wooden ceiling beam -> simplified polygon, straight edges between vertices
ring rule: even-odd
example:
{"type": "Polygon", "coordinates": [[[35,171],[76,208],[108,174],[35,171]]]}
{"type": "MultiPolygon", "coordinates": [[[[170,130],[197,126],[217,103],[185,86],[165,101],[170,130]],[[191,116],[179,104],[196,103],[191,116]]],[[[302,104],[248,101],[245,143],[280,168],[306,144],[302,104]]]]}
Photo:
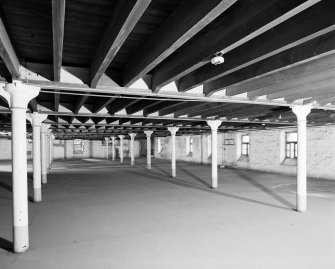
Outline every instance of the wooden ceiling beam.
{"type": "Polygon", "coordinates": [[[202,1],[187,0],[182,2],[166,21],[136,54],[128,64],[125,69],[124,76],[124,86],[129,86],[142,77],[170,55],[205,27],[238,0],[224,0],[202,1]]]}
{"type": "Polygon", "coordinates": [[[92,108],[92,113],[96,113],[100,111],[101,110],[106,107],[115,100],[116,100],[116,98],[112,98],[106,97],[108,98],[96,97],[99,98],[95,103],[94,101],[93,110],[92,108]]]}
{"type": "Polygon", "coordinates": [[[106,106],[107,110],[108,110],[109,114],[113,115],[118,112],[122,110],[127,108],[127,107],[132,105],[139,101],[141,99],[131,99],[120,98],[116,99],[112,102],[106,106]]]}
{"type": "Polygon", "coordinates": [[[277,92],[267,95],[267,98],[270,100],[279,98],[283,98],[287,102],[292,102],[301,99],[316,96],[320,94],[321,95],[325,92],[332,91],[330,90],[335,89],[335,77],[333,78],[327,79],[314,82],[314,81],[310,82],[306,79],[306,84],[304,84],[300,86],[292,88],[288,88],[287,90],[277,92]]]}
{"type": "Polygon", "coordinates": [[[222,65],[215,66],[210,63],[179,79],[179,91],[186,91],[200,85],[214,80],[249,66],[289,49],[302,44],[319,36],[321,36],[335,30],[335,19],[333,15],[335,11],[335,5],[327,2],[321,2],[312,9],[308,9],[274,28],[274,29],[263,34],[234,50],[224,55],[225,61],[222,65]]]}
{"type": "Polygon", "coordinates": [[[162,87],[182,77],[209,62],[211,57],[218,52],[226,53],[247,42],[277,25],[319,1],[319,0],[287,2],[279,4],[276,0],[258,1],[240,1],[231,7],[230,12],[219,17],[215,22],[206,28],[207,31],[199,34],[195,40],[184,46],[155,69],[153,73],[153,89],[157,91],[162,87]]]}
{"type": "Polygon", "coordinates": [[[309,62],[290,68],[253,80],[248,83],[240,86],[244,87],[248,87],[248,92],[247,94],[248,98],[255,98],[263,95],[267,95],[268,97],[273,99],[281,97],[281,92],[286,91],[286,94],[290,94],[290,90],[294,92],[294,88],[301,86],[305,86],[305,84],[307,88],[309,83],[323,83],[321,82],[334,77],[335,59],[335,54],[326,56],[311,62],[309,62]]]}
{"type": "Polygon", "coordinates": [[[166,107],[166,106],[159,110],[159,116],[164,116],[170,114],[172,114],[182,109],[186,108],[190,108],[195,106],[199,104],[196,102],[180,102],[171,106],[166,107]]]}
{"type": "MultiPolygon", "coordinates": [[[[60,81],[62,61],[63,47],[64,33],[65,11],[65,0],[52,0],[52,16],[53,38],[53,80],[57,82],[60,81]]],[[[54,111],[58,111],[60,102],[60,96],[59,92],[54,92],[54,111]]]]}
{"type": "Polygon", "coordinates": [[[164,102],[157,104],[143,110],[143,115],[146,116],[150,114],[154,113],[162,109],[167,109],[171,107],[173,107],[179,104],[181,102],[175,101],[164,101],[164,102]]]}
{"type": "Polygon", "coordinates": [[[218,91],[226,88],[226,96],[232,96],[247,92],[248,92],[249,88],[246,83],[252,83],[252,80],[259,79],[259,78],[275,72],[279,72],[285,69],[289,66],[293,67],[316,59],[325,55],[335,53],[335,30],[329,33],[316,38],[290,49],[263,60],[259,62],[229,74],[207,83],[203,87],[203,91],[206,96],[209,96],[218,91]]]}
{"type": "Polygon", "coordinates": [[[186,107],[182,109],[177,111],[174,113],[174,117],[176,117],[176,118],[181,116],[186,115],[195,111],[197,111],[202,110],[206,108],[215,106],[218,103],[196,103],[195,106],[190,107],[186,107]]]}
{"type": "Polygon", "coordinates": [[[1,18],[0,19],[0,46],[1,50],[0,51],[0,55],[5,65],[9,71],[13,79],[18,79],[20,76],[20,63],[14,49],[7,32],[4,24],[1,18]]]}
{"type": "Polygon", "coordinates": [[[151,107],[159,104],[165,101],[159,100],[153,100],[147,99],[149,100],[141,100],[133,105],[126,108],[126,111],[128,115],[131,114],[133,114],[151,107]]]}
{"type": "Polygon", "coordinates": [[[151,0],[128,0],[126,1],[118,1],[118,5],[115,10],[114,14],[103,36],[99,46],[95,53],[91,64],[90,71],[91,87],[94,88],[96,87],[100,79],[131,32],[145,11],[149,4],[150,4],[151,0]]]}

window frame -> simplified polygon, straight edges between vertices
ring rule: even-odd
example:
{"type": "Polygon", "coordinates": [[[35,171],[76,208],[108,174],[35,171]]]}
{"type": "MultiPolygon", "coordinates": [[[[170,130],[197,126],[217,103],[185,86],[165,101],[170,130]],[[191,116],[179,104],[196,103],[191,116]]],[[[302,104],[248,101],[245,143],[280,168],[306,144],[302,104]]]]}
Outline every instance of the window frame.
{"type": "Polygon", "coordinates": [[[295,133],[297,137],[297,132],[286,132],[285,135],[285,158],[288,159],[297,159],[298,155],[298,139],[295,140],[297,141],[288,141],[288,134],[290,134],[295,133]]]}
{"type": "Polygon", "coordinates": [[[250,135],[246,134],[245,135],[241,135],[241,156],[249,157],[250,153],[250,135]],[[243,139],[243,137],[248,137],[248,142],[244,142],[243,139]]]}

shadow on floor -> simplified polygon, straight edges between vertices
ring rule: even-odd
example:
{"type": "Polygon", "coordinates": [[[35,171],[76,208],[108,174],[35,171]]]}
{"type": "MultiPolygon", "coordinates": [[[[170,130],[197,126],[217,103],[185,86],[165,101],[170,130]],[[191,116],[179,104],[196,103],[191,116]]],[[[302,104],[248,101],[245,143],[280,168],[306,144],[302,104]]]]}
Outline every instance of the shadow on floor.
{"type": "Polygon", "coordinates": [[[13,243],[9,241],[8,240],[1,237],[0,238],[0,248],[9,252],[13,252],[13,243]]]}
{"type": "MultiPolygon", "coordinates": [[[[12,182],[11,173],[7,173],[3,172],[1,173],[0,174],[0,179],[3,181],[0,181],[0,187],[12,193],[12,187],[11,180],[12,182]]],[[[34,200],[32,196],[28,195],[28,201],[30,202],[34,202],[34,200]]],[[[28,182],[30,181],[28,177],[28,182]]]]}
{"type": "Polygon", "coordinates": [[[179,167],[179,170],[183,171],[183,172],[191,177],[205,186],[210,187],[212,186],[207,182],[201,178],[195,175],[189,171],[181,167],[179,167]]]}
{"type": "Polygon", "coordinates": [[[292,211],[292,208],[276,205],[269,203],[252,199],[232,194],[230,194],[218,191],[219,190],[210,189],[207,187],[202,186],[184,181],[179,178],[175,178],[175,179],[168,178],[156,172],[148,171],[148,173],[141,172],[137,171],[131,171],[131,173],[136,174],[140,174],[151,179],[157,180],[158,181],[172,184],[183,187],[201,191],[230,198],[244,201],[254,203],[284,210],[288,211],[292,211]]]}
{"type": "Polygon", "coordinates": [[[296,209],[294,205],[288,201],[283,198],[279,195],[266,187],[253,179],[253,178],[248,175],[243,171],[239,171],[237,170],[233,172],[237,175],[243,180],[267,194],[284,205],[294,210],[296,209]]]}

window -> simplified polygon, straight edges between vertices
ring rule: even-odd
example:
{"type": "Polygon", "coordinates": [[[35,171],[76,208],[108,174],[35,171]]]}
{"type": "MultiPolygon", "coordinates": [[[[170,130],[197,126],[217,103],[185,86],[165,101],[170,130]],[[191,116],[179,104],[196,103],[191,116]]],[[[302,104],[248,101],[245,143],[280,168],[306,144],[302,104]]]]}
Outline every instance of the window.
{"type": "Polygon", "coordinates": [[[295,132],[288,132],[290,133],[286,133],[286,158],[297,158],[297,133],[295,132]]]}
{"type": "Polygon", "coordinates": [[[157,145],[157,149],[159,154],[162,150],[162,145],[161,138],[158,138],[157,145]]]}
{"type": "Polygon", "coordinates": [[[241,140],[241,155],[244,156],[249,156],[249,139],[250,141],[249,135],[242,135],[241,140]]]}

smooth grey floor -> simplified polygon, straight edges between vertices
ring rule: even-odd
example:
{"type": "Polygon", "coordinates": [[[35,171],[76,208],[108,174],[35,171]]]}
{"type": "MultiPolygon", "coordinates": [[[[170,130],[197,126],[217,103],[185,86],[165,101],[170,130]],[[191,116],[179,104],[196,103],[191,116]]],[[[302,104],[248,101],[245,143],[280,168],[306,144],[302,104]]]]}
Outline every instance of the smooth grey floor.
{"type": "MultiPolygon", "coordinates": [[[[43,186],[43,202],[36,204],[29,202],[29,211],[31,247],[26,253],[19,255],[11,253],[11,207],[12,199],[10,170],[6,162],[0,163],[0,235],[0,268],[35,268],[115,268],[130,269],[141,268],[145,269],[178,268],[184,269],[209,268],[335,268],[334,252],[335,248],[335,181],[308,179],[308,212],[304,214],[295,212],[295,178],[279,175],[231,169],[219,169],[219,187],[216,191],[209,188],[211,168],[207,166],[177,162],[177,179],[170,178],[170,165],[168,161],[154,160],[152,172],[145,170],[145,159],[137,160],[137,166],[129,167],[129,159],[123,165],[107,160],[60,161],[54,163],[47,184],[43,186]]],[[[32,193],[32,180],[30,174],[29,183],[30,196],[32,193]]]]}

